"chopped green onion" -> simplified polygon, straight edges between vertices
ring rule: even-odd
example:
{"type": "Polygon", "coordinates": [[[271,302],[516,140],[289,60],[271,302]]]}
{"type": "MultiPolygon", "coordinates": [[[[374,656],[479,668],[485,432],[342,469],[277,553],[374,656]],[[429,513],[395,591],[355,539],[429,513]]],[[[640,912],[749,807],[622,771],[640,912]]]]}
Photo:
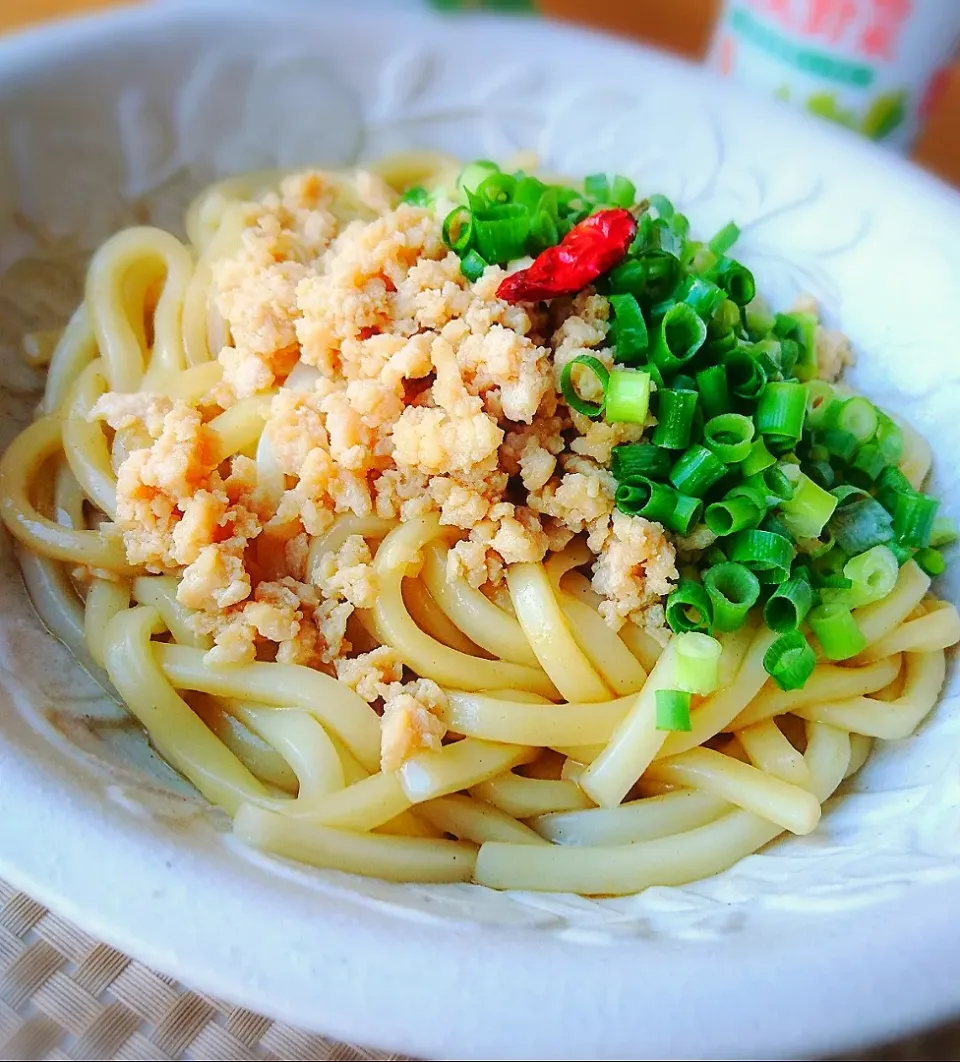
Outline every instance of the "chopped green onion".
{"type": "Polygon", "coordinates": [[[703,504],[700,499],[689,494],[678,493],[676,497],[675,508],[671,517],[664,522],[664,526],[681,535],[688,535],[693,527],[698,523],[703,512],[703,504]]]}
{"type": "Polygon", "coordinates": [[[736,242],[740,235],[740,228],[732,221],[726,224],[709,242],[708,246],[713,253],[718,256],[725,254],[736,242]]]}
{"type": "Polygon", "coordinates": [[[672,462],[672,456],[662,449],[648,443],[633,443],[614,446],[611,455],[611,471],[618,482],[632,482],[635,477],[648,478],[659,480],[667,478],[672,462]]]}
{"type": "Polygon", "coordinates": [[[795,575],[787,581],[780,585],[767,601],[764,610],[764,619],[770,629],[780,634],[798,629],[814,604],[816,594],[804,567],[797,571],[804,573],[795,575]]]}
{"type": "Polygon", "coordinates": [[[677,634],[693,631],[697,631],[709,633],[713,622],[712,604],[706,590],[701,584],[688,580],[681,579],[677,586],[667,598],[665,609],[666,620],[671,630],[677,634]]]}
{"type": "Polygon", "coordinates": [[[915,551],[904,546],[895,540],[889,543],[888,546],[897,558],[898,562],[901,566],[911,559],[915,551]]]}
{"type": "Polygon", "coordinates": [[[621,175],[616,175],[611,186],[609,197],[609,202],[616,206],[626,209],[630,208],[636,202],[636,186],[632,181],[621,175]]]}
{"type": "Polygon", "coordinates": [[[851,558],[843,567],[843,576],[850,580],[849,599],[851,607],[860,607],[886,597],[893,589],[899,575],[899,566],[896,556],[887,546],[877,545],[851,558]]]}
{"type": "Polygon", "coordinates": [[[481,278],[489,263],[475,250],[470,250],[461,260],[460,269],[464,277],[471,282],[475,282],[481,278]]]}
{"type": "Polygon", "coordinates": [[[412,205],[422,207],[427,207],[432,201],[430,193],[423,186],[417,185],[406,190],[401,197],[401,202],[412,205]]]}
{"type": "Polygon", "coordinates": [[[930,546],[939,548],[956,542],[958,537],[958,529],[955,521],[945,514],[936,516],[934,520],[930,537],[930,546]]]}
{"type": "Polygon", "coordinates": [[[587,198],[600,203],[607,203],[610,199],[610,186],[609,181],[606,175],[602,173],[587,175],[584,181],[584,190],[587,198]]]}
{"type": "Polygon", "coordinates": [[[806,426],[812,430],[818,430],[826,425],[829,417],[829,412],[834,402],[834,391],[831,385],[823,380],[816,379],[808,381],[805,385],[807,393],[806,418],[806,426]]]}
{"type": "Polygon", "coordinates": [[[873,484],[883,470],[887,465],[887,461],[879,447],[873,443],[867,443],[861,446],[854,460],[846,471],[847,479],[856,485],[861,485],[866,488],[873,484]]]}
{"type": "Polygon", "coordinates": [[[724,332],[738,330],[741,323],[741,310],[731,299],[726,299],[720,305],[713,317],[712,324],[724,332]]]}
{"type": "Polygon", "coordinates": [[[657,731],[682,732],[689,732],[692,728],[690,713],[691,697],[690,693],[678,690],[657,689],[655,694],[656,704],[656,727],[657,731]]]}
{"type": "Polygon", "coordinates": [[[749,400],[758,398],[766,386],[767,378],[757,359],[742,349],[734,349],[724,359],[730,390],[738,397],[749,400]]]}
{"type": "Polygon", "coordinates": [[[770,530],[743,530],[731,538],[730,559],[742,564],[756,573],[776,573],[788,577],[791,565],[796,553],[795,545],[788,539],[770,530]]]}
{"type": "Polygon", "coordinates": [[[485,178],[477,187],[474,194],[487,205],[503,205],[511,202],[518,183],[517,178],[511,175],[503,173],[494,173],[485,178]]]}
{"type": "Polygon", "coordinates": [[[790,382],[772,382],[767,384],[760,396],[756,414],[757,430],[766,438],[776,441],[781,440],[794,442],[800,439],[804,424],[807,394],[802,384],[790,382]]]}
{"type": "Polygon", "coordinates": [[[836,474],[830,464],[824,460],[816,460],[809,462],[808,467],[810,478],[820,486],[827,490],[831,490],[834,486],[836,482],[836,474]]]}
{"type": "Polygon", "coordinates": [[[525,207],[532,215],[540,208],[555,218],[557,213],[557,200],[555,191],[535,177],[517,174],[517,182],[513,194],[512,201],[525,207]]]}
{"type": "Polygon", "coordinates": [[[686,632],[678,635],[676,642],[675,680],[678,688],[691,694],[706,695],[713,693],[719,685],[719,662],[722,649],[720,642],[706,634],[694,632],[686,632]]]}
{"type": "Polygon", "coordinates": [[[675,212],[674,204],[665,196],[661,194],[654,194],[650,196],[648,201],[651,208],[656,212],[658,217],[666,219],[672,218],[675,212]]]}
{"type": "Polygon", "coordinates": [[[705,511],[705,521],[708,528],[719,537],[726,536],[741,530],[757,527],[764,516],[765,508],[758,505],[747,496],[729,496],[723,500],[710,504],[705,511]]]}
{"type": "Polygon", "coordinates": [[[474,236],[474,217],[471,211],[462,205],[452,209],[445,219],[442,226],[442,237],[445,244],[462,257],[470,247],[474,236]]]}
{"type": "Polygon", "coordinates": [[[830,521],[830,528],[836,539],[838,547],[849,556],[860,554],[874,546],[890,542],[894,536],[893,519],[883,506],[873,498],[863,497],[849,503],[839,505],[830,521]]]}
{"type": "Polygon", "coordinates": [[[751,271],[736,261],[728,260],[722,265],[718,278],[719,285],[727,294],[730,300],[740,307],[746,306],[754,297],[756,293],[755,281],[751,271]]]}
{"type": "Polygon", "coordinates": [[[720,258],[712,252],[706,244],[696,241],[687,241],[683,249],[683,263],[689,272],[701,275],[711,274],[720,258]]]}
{"type": "Polygon", "coordinates": [[[933,578],[942,574],[946,568],[946,563],[942,554],[938,549],[928,546],[917,550],[914,559],[924,572],[933,578]]]}
{"type": "Polygon", "coordinates": [[[626,369],[615,369],[610,372],[605,399],[605,419],[610,423],[629,423],[644,424],[648,418],[651,387],[651,378],[649,373],[626,369]]]}
{"type": "Polygon", "coordinates": [[[831,456],[844,463],[849,463],[855,457],[859,444],[855,436],[848,432],[839,429],[831,428],[824,431],[818,438],[831,456]]]}
{"type": "Polygon", "coordinates": [[[701,497],[728,472],[723,462],[712,451],[701,445],[693,445],[678,458],[670,472],[670,481],[679,491],[697,497],[701,497]]]}
{"type": "Polygon", "coordinates": [[[893,530],[899,545],[909,548],[922,548],[929,545],[937,510],[939,506],[938,500],[920,492],[904,493],[897,495],[893,517],[893,530]]]}
{"type": "Polygon", "coordinates": [[[544,209],[540,209],[531,217],[528,241],[528,251],[533,254],[538,254],[547,248],[555,245],[561,240],[556,218],[548,211],[544,209]]]}
{"type": "Polygon", "coordinates": [[[742,564],[731,562],[721,562],[703,572],[703,585],[707,592],[713,607],[714,628],[721,632],[736,630],[743,626],[749,612],[759,599],[760,585],[756,575],[742,564]]]}
{"type": "Polygon", "coordinates": [[[849,608],[839,602],[827,602],[810,611],[808,621],[811,629],[818,640],[824,655],[827,659],[835,661],[845,660],[857,655],[866,645],[866,639],[849,608]]]}
{"type": "Polygon", "coordinates": [[[703,551],[700,558],[703,564],[709,568],[726,563],[727,561],[726,554],[715,541],[710,547],[703,551]]]}
{"type": "Polygon", "coordinates": [[[783,538],[792,545],[795,545],[793,538],[789,531],[779,518],[775,514],[768,512],[761,523],[759,530],[769,532],[778,535],[783,538]]]}
{"type": "Polygon", "coordinates": [[[903,452],[903,439],[901,431],[897,424],[886,414],[877,409],[878,419],[878,426],[875,441],[889,464],[895,465],[901,460],[903,452]]]}
{"type": "Polygon", "coordinates": [[[793,482],[783,469],[775,465],[766,468],[761,472],[747,478],[744,483],[760,493],[766,507],[778,505],[791,499],[794,493],[794,486],[793,482]]]}
{"type": "Polygon", "coordinates": [[[819,536],[810,538],[798,538],[797,543],[799,551],[812,559],[820,557],[835,546],[835,540],[829,529],[825,529],[819,536]]]}
{"type": "Polygon", "coordinates": [[[594,418],[599,417],[603,411],[611,373],[597,358],[587,355],[578,355],[564,366],[561,376],[561,390],[565,401],[570,408],[587,417],[594,418]],[[581,365],[592,373],[599,383],[603,393],[603,398],[598,404],[581,399],[575,388],[572,378],[573,367],[581,365]]]}
{"type": "Polygon", "coordinates": [[[659,401],[658,422],[651,439],[655,445],[667,449],[684,449],[689,445],[699,396],[696,391],[666,388],[657,392],[659,401]]]}
{"type": "Polygon", "coordinates": [[[642,252],[634,258],[628,258],[608,273],[612,292],[632,294],[642,303],[649,305],[660,302],[671,295],[679,282],[681,271],[680,261],[667,251],[653,249],[642,252]]]}
{"type": "Polygon", "coordinates": [[[899,468],[889,465],[881,471],[876,480],[876,498],[892,514],[895,507],[897,496],[903,493],[909,493],[913,491],[913,487],[899,468]]]}
{"type": "Polygon", "coordinates": [[[794,538],[817,539],[837,508],[838,500],[806,475],[801,473],[793,483],[793,496],[780,505],[783,521],[794,538]]]}
{"type": "Polygon", "coordinates": [[[814,314],[796,312],[789,314],[777,314],[773,331],[780,339],[790,339],[798,344],[798,356],[794,368],[795,375],[802,381],[810,380],[817,376],[818,362],[816,337],[817,331],[817,318],[814,314]]]}
{"type": "Polygon", "coordinates": [[[834,545],[834,547],[822,554],[811,566],[815,586],[825,586],[849,588],[852,584],[850,580],[842,575],[842,570],[850,557],[838,546],[834,545]],[[838,577],[840,581],[833,581],[834,576],[838,577]]]}
{"type": "Polygon", "coordinates": [[[457,186],[461,194],[461,198],[464,203],[468,203],[467,195],[475,193],[482,182],[493,174],[499,173],[499,167],[493,162],[485,160],[478,160],[465,167],[461,172],[457,180],[457,186]]]}
{"type": "Polygon", "coordinates": [[[530,218],[525,208],[517,204],[508,204],[500,208],[495,216],[479,218],[474,217],[473,236],[478,251],[486,261],[501,264],[505,264],[524,255],[530,233],[530,218]]]}
{"type": "Polygon", "coordinates": [[[773,503],[770,499],[769,493],[761,481],[756,478],[752,481],[744,481],[729,489],[726,495],[727,500],[735,498],[745,498],[756,508],[761,512],[761,519],[773,503]]]}
{"type": "Polygon", "coordinates": [[[630,482],[619,484],[615,493],[615,504],[620,511],[630,516],[642,516],[660,523],[671,531],[686,536],[698,522],[704,508],[700,499],[677,493],[668,485],[633,477],[630,482]]]}
{"type": "Polygon", "coordinates": [[[683,302],[690,306],[705,320],[710,319],[726,296],[724,290],[709,280],[690,274],[678,292],[678,300],[683,302]]]}
{"type": "Polygon", "coordinates": [[[617,361],[628,364],[635,364],[641,361],[648,348],[649,340],[646,323],[639,305],[635,297],[628,294],[610,295],[609,302],[614,314],[613,331],[617,361]]]}
{"type": "Polygon", "coordinates": [[[748,347],[749,352],[759,363],[767,379],[774,380],[781,379],[785,374],[783,370],[783,347],[781,341],[769,337],[752,344],[748,347]]]}
{"type": "Polygon", "coordinates": [[[776,458],[770,454],[763,439],[757,439],[752,443],[750,451],[745,459],[741,462],[740,469],[744,476],[748,478],[776,464],[776,458]]]}
{"type": "Polygon", "coordinates": [[[769,334],[773,329],[775,322],[775,315],[763,298],[758,295],[749,303],[745,306],[743,316],[746,329],[752,338],[759,339],[769,334]]]}
{"type": "Polygon", "coordinates": [[[693,308],[683,303],[676,303],[668,309],[655,332],[649,355],[651,361],[665,374],[672,374],[693,357],[703,344],[707,333],[706,325],[693,308]]]}
{"type": "Polygon", "coordinates": [[[719,364],[696,372],[696,385],[700,395],[700,402],[704,416],[708,418],[712,418],[730,411],[732,407],[728,388],[726,368],[719,364]]]}
{"type": "Polygon", "coordinates": [[[777,638],[769,647],[763,657],[763,667],[782,691],[800,689],[806,684],[816,665],[816,657],[804,636],[798,631],[792,631],[777,638]]]}
{"type": "Polygon", "coordinates": [[[839,407],[833,415],[833,422],[838,429],[849,432],[861,443],[869,442],[876,435],[878,424],[877,411],[871,402],[865,398],[856,396],[839,403],[839,407]]]}
{"type": "Polygon", "coordinates": [[[615,495],[615,504],[620,511],[631,516],[641,516],[657,522],[664,523],[670,520],[676,506],[676,492],[669,486],[636,476],[628,483],[619,483],[615,495]]]}
{"type": "Polygon", "coordinates": [[[750,454],[754,432],[754,425],[751,419],[740,414],[726,413],[711,418],[704,426],[704,443],[726,464],[735,464],[741,462],[750,454]]]}

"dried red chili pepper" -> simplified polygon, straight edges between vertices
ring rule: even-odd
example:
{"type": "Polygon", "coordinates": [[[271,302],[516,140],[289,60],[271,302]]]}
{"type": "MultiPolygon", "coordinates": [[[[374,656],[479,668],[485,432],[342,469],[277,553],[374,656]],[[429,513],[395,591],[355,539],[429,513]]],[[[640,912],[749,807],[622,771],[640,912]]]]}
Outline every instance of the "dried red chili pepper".
{"type": "Polygon", "coordinates": [[[637,221],[627,209],[616,208],[597,212],[575,225],[559,244],[542,252],[529,267],[511,275],[502,282],[496,294],[499,298],[510,303],[539,301],[579,292],[616,265],[624,258],[637,232],[637,221]]]}

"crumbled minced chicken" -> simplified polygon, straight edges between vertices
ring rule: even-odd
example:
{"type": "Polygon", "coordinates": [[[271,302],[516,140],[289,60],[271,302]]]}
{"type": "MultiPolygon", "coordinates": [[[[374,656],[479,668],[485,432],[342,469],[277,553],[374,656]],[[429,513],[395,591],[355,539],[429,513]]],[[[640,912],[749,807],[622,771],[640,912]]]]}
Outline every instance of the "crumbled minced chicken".
{"type": "Polygon", "coordinates": [[[446,696],[437,684],[428,680],[421,679],[409,684],[409,688],[392,694],[385,700],[382,721],[381,748],[381,767],[383,771],[396,770],[405,760],[419,752],[439,748],[446,731],[446,726],[436,713],[446,705],[446,696]]]}
{"type": "Polygon", "coordinates": [[[605,467],[615,444],[639,439],[645,426],[597,424],[569,411],[559,395],[559,373],[568,361],[587,350],[608,365],[609,302],[591,291],[541,307],[507,305],[495,296],[506,271],[494,265],[472,284],[441,239],[441,220],[425,209],[401,202],[379,177],[307,173],[285,179],[276,193],[239,207],[244,226],[231,252],[212,265],[211,305],[227,328],[220,383],[195,404],[154,395],[104,395],[90,413],[121,437],[116,516],[130,561],[151,571],[179,573],[179,601],[193,611],[193,628],[215,640],[207,659],[222,665],[264,659],[323,668],[383,708],[383,765],[389,770],[417,750],[439,747],[445,730],[438,714],[444,694],[433,682],[409,679],[391,648],[356,655],[350,635],[378,595],[370,544],[357,534],[317,558],[310,547],[341,516],[406,521],[431,513],[461,533],[448,554],[448,579],[461,578],[495,596],[507,564],[540,560],[582,533],[597,557],[592,577],[604,617],[614,630],[631,621],[655,632],[663,630],[662,599],[677,578],[674,546],[659,525],[614,512],[614,480],[605,467]],[[218,462],[209,420],[241,400],[258,394],[266,399],[265,445],[218,462]],[[296,389],[282,384],[296,366],[296,389]]]}

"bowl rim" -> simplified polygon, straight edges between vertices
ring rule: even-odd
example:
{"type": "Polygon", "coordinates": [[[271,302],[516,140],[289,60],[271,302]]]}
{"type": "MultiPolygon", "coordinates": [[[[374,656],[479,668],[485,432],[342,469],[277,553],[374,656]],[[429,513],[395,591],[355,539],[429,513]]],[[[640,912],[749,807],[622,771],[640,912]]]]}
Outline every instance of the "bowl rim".
{"type": "MultiPolygon", "coordinates": [[[[146,830],[136,838],[89,795],[64,808],[67,785],[80,771],[28,727],[13,721],[12,736],[0,728],[0,875],[87,931],[151,966],[211,994],[342,1040],[437,1058],[630,1058],[640,1046],[647,1058],[774,1058],[840,1050],[928,1025],[951,1015],[960,1007],[960,927],[955,916],[960,890],[952,884],[926,886],[922,906],[901,899],[844,914],[842,949],[836,946],[837,923],[826,920],[779,937],[738,939],[733,958],[729,939],[711,943],[622,939],[613,944],[548,936],[538,931],[418,922],[332,900],[318,912],[315,893],[294,889],[284,926],[303,925],[303,949],[277,957],[270,926],[255,917],[270,895],[271,875],[254,867],[242,895],[230,892],[220,870],[211,879],[201,859],[146,830]],[[185,918],[193,884],[205,876],[208,889],[226,888],[204,917],[185,918]],[[119,876],[106,859],[89,859],[95,841],[122,849],[123,862],[138,870],[137,877],[119,876]],[[68,837],[60,826],[57,846],[37,845],[36,838],[65,815],[79,827],[68,837]],[[704,1021],[677,1020],[688,1012],[692,982],[704,1021]],[[643,976],[642,999],[625,971],[630,968],[643,976]],[[536,994],[517,993],[516,969],[536,994]],[[242,945],[234,942],[237,924],[248,929],[242,945]]],[[[173,0],[107,11],[21,31],[0,41],[4,81],[113,38],[119,41],[161,25],[201,23],[222,12],[227,0],[173,0]]],[[[869,144],[760,100],[751,107],[792,126],[806,143],[828,143],[860,162],[891,168],[916,189],[956,211],[960,198],[940,180],[869,144]]],[[[605,41],[604,46],[652,55],[648,49],[598,32],[532,21],[510,32],[605,41]]],[[[231,13],[272,21],[307,17],[303,2],[240,0],[229,5],[231,13]]],[[[744,99],[743,92],[712,79],[683,60],[656,56],[683,76],[709,82],[712,93],[744,99]]],[[[437,15],[387,12],[377,16],[408,24],[437,15]]],[[[479,24],[501,22],[495,15],[469,16],[479,24]]]]}

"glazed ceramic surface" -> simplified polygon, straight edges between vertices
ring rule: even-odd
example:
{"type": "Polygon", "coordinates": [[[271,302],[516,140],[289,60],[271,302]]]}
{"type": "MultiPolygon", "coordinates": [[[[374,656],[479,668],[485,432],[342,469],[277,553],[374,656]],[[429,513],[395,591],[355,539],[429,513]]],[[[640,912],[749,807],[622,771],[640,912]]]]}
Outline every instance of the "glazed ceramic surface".
{"type": "MultiPolygon", "coordinates": [[[[210,808],[151,751],[126,714],[43,629],[24,594],[9,539],[0,541],[0,874],[111,943],[200,989],[325,1033],[369,1045],[442,1058],[765,1058],[806,1055],[883,1037],[944,1016],[960,1003],[960,721],[955,680],[916,738],[881,746],[866,768],[831,801],[815,834],[778,843],[714,879],[617,900],[493,892],[474,886],[402,886],[305,869],[249,852],[232,841],[226,818],[210,808]]],[[[821,301],[827,321],[849,332],[860,358],[851,380],[874,400],[906,416],[932,441],[937,457],[934,488],[957,515],[960,430],[960,347],[955,322],[960,280],[960,200],[943,185],[849,137],[737,93],[689,67],[618,41],[532,20],[448,20],[387,5],[372,17],[369,5],[202,2],[158,5],[46,29],[0,43],[0,427],[4,444],[30,417],[41,379],[20,364],[15,350],[24,330],[61,324],[81,295],[84,264],[97,243],[125,225],[149,222],[181,232],[184,207],[203,183],[237,172],[276,166],[349,166],[399,149],[426,148],[501,159],[533,147],[549,170],[574,174],[605,170],[629,174],[643,191],[670,195],[705,235],[732,217],[743,227],[742,255],[776,306],[807,290],[821,301]]],[[[956,601],[955,577],[941,591],[956,601]]]]}

